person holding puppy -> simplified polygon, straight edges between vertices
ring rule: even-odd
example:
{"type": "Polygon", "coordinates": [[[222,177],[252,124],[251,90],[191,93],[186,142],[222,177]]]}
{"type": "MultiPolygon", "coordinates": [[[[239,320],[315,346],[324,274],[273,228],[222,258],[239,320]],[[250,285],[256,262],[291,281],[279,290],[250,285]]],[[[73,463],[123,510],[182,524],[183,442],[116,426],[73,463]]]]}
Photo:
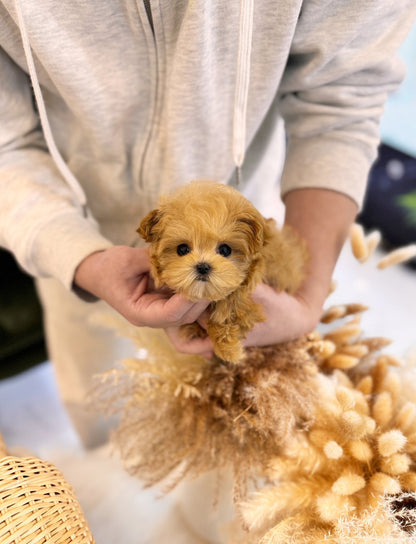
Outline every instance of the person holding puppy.
{"type": "Polygon", "coordinates": [[[310,259],[307,279],[293,296],[260,284],[252,294],[268,318],[248,332],[245,345],[266,345],[297,337],[316,327],[338,255],[364,196],[367,175],[378,148],[378,123],[387,94],[395,89],[403,78],[403,69],[395,55],[416,14],[414,0],[367,2],[352,0],[291,0],[254,2],[249,0],[223,2],[146,0],[78,3],[48,0],[3,0],[0,10],[0,181],[3,187],[0,208],[0,244],[14,253],[21,266],[35,277],[44,306],[48,343],[63,397],[85,445],[97,444],[106,434],[82,407],[92,374],[112,366],[130,346],[116,346],[115,340],[89,322],[89,316],[108,304],[135,325],[164,328],[179,351],[211,355],[213,346],[209,338],[186,341],[178,335],[179,326],[199,320],[203,324],[208,301],[191,302],[181,295],[153,289],[147,249],[135,246],[135,231],[142,218],[157,204],[159,196],[194,179],[210,179],[236,185],[243,193],[251,186],[259,196],[278,181],[281,169],[283,119],[287,145],[281,181],[286,223],[296,229],[309,247],[310,259]]]}

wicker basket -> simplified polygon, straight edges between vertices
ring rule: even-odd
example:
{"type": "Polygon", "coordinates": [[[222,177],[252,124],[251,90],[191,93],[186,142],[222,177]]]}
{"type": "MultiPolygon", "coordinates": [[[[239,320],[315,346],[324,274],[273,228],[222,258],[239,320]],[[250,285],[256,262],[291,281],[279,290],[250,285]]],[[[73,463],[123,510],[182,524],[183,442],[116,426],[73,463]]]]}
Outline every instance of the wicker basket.
{"type": "Polygon", "coordinates": [[[94,540],[73,490],[59,470],[52,464],[33,457],[18,458],[13,456],[8,456],[4,443],[0,437],[0,544],[94,544],[94,540]]]}

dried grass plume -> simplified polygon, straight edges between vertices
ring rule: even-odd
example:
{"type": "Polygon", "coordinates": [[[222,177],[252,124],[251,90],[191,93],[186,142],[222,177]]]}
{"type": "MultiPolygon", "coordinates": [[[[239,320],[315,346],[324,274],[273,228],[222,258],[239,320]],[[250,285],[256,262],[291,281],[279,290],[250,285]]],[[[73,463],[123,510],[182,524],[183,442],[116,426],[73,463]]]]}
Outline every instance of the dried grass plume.
{"type": "Polygon", "coordinates": [[[120,413],[121,422],[113,437],[130,473],[135,474],[149,486],[162,482],[171,488],[186,476],[195,477],[212,469],[231,466],[236,477],[236,493],[244,496],[247,480],[258,475],[260,468],[272,457],[278,455],[288,437],[311,425],[316,401],[316,383],[317,367],[311,354],[316,343],[307,337],[290,343],[268,348],[249,348],[244,363],[234,365],[215,358],[211,360],[198,356],[180,354],[172,347],[162,331],[150,329],[141,329],[119,322],[117,326],[122,334],[134,339],[144,356],[125,360],[119,369],[115,369],[102,376],[93,393],[94,406],[108,414],[120,413]]]}

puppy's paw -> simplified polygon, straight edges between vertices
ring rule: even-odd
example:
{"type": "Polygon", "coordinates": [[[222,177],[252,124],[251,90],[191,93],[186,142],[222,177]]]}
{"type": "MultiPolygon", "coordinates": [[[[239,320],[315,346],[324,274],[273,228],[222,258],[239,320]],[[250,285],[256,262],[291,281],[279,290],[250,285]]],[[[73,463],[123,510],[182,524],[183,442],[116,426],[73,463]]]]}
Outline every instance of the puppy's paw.
{"type": "Polygon", "coordinates": [[[229,339],[225,340],[219,341],[214,345],[214,351],[218,358],[231,363],[236,364],[243,360],[245,356],[244,350],[240,341],[235,339],[229,339]]]}
{"type": "Polygon", "coordinates": [[[189,340],[197,338],[206,338],[208,335],[205,329],[204,329],[196,322],[188,324],[182,325],[179,330],[182,337],[189,340]]]}

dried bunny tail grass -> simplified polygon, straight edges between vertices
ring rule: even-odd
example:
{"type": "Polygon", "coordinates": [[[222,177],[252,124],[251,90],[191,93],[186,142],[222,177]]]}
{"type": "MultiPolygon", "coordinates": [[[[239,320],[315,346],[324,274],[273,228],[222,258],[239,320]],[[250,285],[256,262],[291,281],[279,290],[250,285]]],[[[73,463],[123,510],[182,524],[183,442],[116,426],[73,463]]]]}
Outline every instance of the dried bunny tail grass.
{"type": "Polygon", "coordinates": [[[355,344],[345,345],[340,347],[340,353],[354,357],[355,357],[361,360],[362,359],[369,354],[370,350],[367,346],[362,344],[357,343],[355,344]]]}
{"type": "Polygon", "coordinates": [[[350,241],[352,252],[355,258],[361,262],[367,260],[369,253],[367,244],[365,238],[364,230],[362,226],[358,223],[354,223],[350,229],[350,241]]]}
{"type": "Polygon", "coordinates": [[[404,366],[404,362],[396,357],[393,356],[389,354],[382,354],[384,355],[380,355],[380,359],[384,359],[389,366],[394,367],[402,367],[404,366]]]}
{"type": "Polygon", "coordinates": [[[380,231],[372,231],[366,238],[367,245],[368,251],[368,257],[370,257],[374,252],[380,243],[382,238],[380,231]]]}
{"type": "Polygon", "coordinates": [[[338,319],[343,318],[349,315],[354,314],[361,313],[368,310],[367,306],[360,304],[356,304],[352,304],[340,305],[334,305],[325,310],[321,317],[321,322],[325,324],[330,323],[338,319]]]}
{"type": "MultiPolygon", "coordinates": [[[[326,524],[327,532],[311,542],[330,541],[336,544],[363,542],[416,543],[416,403],[402,395],[401,381],[407,378],[401,372],[400,361],[385,355],[377,355],[369,351],[362,370],[358,367],[328,371],[328,380],[335,381],[333,398],[320,394],[314,421],[312,426],[288,440],[280,456],[271,462],[267,476],[275,486],[268,488],[263,500],[270,505],[267,514],[262,512],[261,491],[256,495],[252,510],[245,504],[243,510],[247,525],[255,529],[258,542],[304,542],[302,538],[311,528],[316,531],[326,524]],[[291,521],[295,518],[305,520],[297,533],[291,532],[291,521]],[[406,506],[398,506],[396,498],[407,496],[406,506]],[[298,491],[296,485],[300,483],[302,491],[298,491]],[[265,540],[260,538],[262,531],[265,540]]],[[[369,350],[377,350],[385,343],[378,339],[368,339],[369,350]]]]}
{"type": "Polygon", "coordinates": [[[353,368],[359,364],[360,360],[358,357],[351,356],[344,353],[336,353],[327,359],[327,364],[330,368],[347,369],[353,368]]]}
{"type": "Polygon", "coordinates": [[[310,482],[307,477],[283,482],[279,487],[280,493],[276,493],[276,488],[265,489],[252,495],[249,500],[241,505],[241,511],[245,525],[249,531],[257,531],[265,527],[271,527],[283,519],[291,515],[300,509],[304,510],[313,499],[313,496],[320,492],[322,488],[326,483],[324,478],[319,478],[314,481],[314,485],[310,485],[310,482]]]}
{"type": "Polygon", "coordinates": [[[194,477],[213,469],[232,464],[238,487],[238,495],[244,495],[245,481],[277,454],[288,436],[311,423],[316,402],[316,366],[308,351],[310,342],[305,339],[265,348],[248,348],[244,364],[230,365],[216,358],[208,360],[201,357],[179,354],[165,342],[163,333],[153,331],[148,338],[141,337],[140,341],[147,352],[146,359],[126,359],[121,369],[105,374],[93,393],[95,405],[109,413],[120,413],[121,422],[113,437],[129,472],[136,475],[148,485],[154,485],[170,478],[168,490],[187,475],[194,477]]]}
{"type": "Polygon", "coordinates": [[[363,345],[367,346],[368,348],[371,352],[378,351],[391,344],[391,340],[385,337],[370,337],[372,338],[367,338],[363,339],[360,343],[363,345]]]}
{"type": "Polygon", "coordinates": [[[395,418],[395,424],[397,428],[406,433],[410,431],[416,427],[416,405],[412,402],[409,401],[404,404],[397,414],[395,418]]]}
{"type": "Polygon", "coordinates": [[[378,231],[373,231],[367,236],[365,236],[363,227],[359,223],[354,223],[350,229],[350,241],[352,252],[355,258],[362,263],[366,262],[374,252],[381,240],[381,233],[378,231]]]}
{"type": "Polygon", "coordinates": [[[338,345],[343,344],[347,344],[356,339],[361,335],[362,331],[360,324],[354,320],[351,321],[340,326],[340,327],[333,329],[325,334],[324,338],[332,341],[338,345]]]}
{"type": "Polygon", "coordinates": [[[388,254],[378,262],[377,268],[384,269],[390,266],[394,265],[408,261],[416,256],[416,244],[410,244],[410,245],[399,248],[393,251],[388,254]]]}
{"type": "Polygon", "coordinates": [[[407,442],[407,438],[399,429],[393,429],[380,435],[378,439],[378,450],[382,457],[388,457],[396,454],[403,449],[407,442]]]}
{"type": "MultiPolygon", "coordinates": [[[[350,242],[353,255],[359,262],[363,263],[367,261],[381,241],[381,235],[379,231],[375,231],[366,236],[365,236],[363,227],[359,223],[354,223],[350,229],[350,242]]],[[[384,269],[391,266],[406,262],[412,259],[416,256],[416,244],[411,244],[394,250],[378,261],[377,268],[380,269],[384,269]]]]}
{"type": "MultiPolygon", "coordinates": [[[[328,308],[321,317],[321,324],[331,324],[346,317],[351,318],[338,326],[322,333],[323,337],[317,336],[311,346],[311,352],[314,356],[320,369],[325,372],[335,372],[339,370],[343,372],[352,371],[356,374],[360,373],[362,377],[368,372],[369,364],[372,365],[375,353],[391,343],[390,340],[382,337],[364,338],[361,323],[361,314],[368,309],[364,304],[354,304],[336,305],[328,308]]],[[[399,366],[400,362],[392,356],[384,355],[383,357],[388,366],[399,366]]],[[[344,380],[348,380],[349,374],[342,374],[344,380]]]]}
{"type": "Polygon", "coordinates": [[[384,391],[377,395],[373,403],[372,408],[372,416],[379,428],[382,429],[386,428],[390,423],[392,419],[393,415],[393,401],[392,397],[389,392],[384,391]]]}
{"type": "Polygon", "coordinates": [[[331,279],[331,280],[328,292],[328,296],[332,294],[332,293],[336,291],[337,287],[337,283],[335,279],[331,279]]]}

